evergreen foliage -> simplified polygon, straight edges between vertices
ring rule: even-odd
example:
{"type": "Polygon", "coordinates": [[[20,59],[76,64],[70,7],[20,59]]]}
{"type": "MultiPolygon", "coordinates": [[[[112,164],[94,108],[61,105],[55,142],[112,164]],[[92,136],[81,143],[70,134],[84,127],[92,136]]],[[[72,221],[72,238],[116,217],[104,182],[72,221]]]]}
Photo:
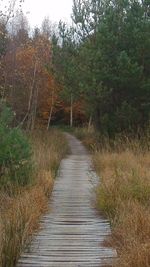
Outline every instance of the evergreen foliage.
{"type": "Polygon", "coordinates": [[[30,178],[31,172],[31,149],[27,139],[23,133],[19,128],[14,128],[11,126],[13,118],[13,113],[10,108],[6,107],[6,105],[2,103],[0,103],[0,184],[1,186],[6,185],[4,186],[11,184],[9,183],[13,183],[24,186],[28,184],[28,182],[32,179],[30,178]]]}
{"type": "MultiPolygon", "coordinates": [[[[69,55],[70,47],[66,47],[67,52],[65,53],[66,57],[65,62],[69,68],[69,72],[62,70],[69,74],[63,80],[64,87],[68,87],[68,82],[71,78],[72,89],[75,90],[74,81],[78,82],[78,95],[84,95],[89,110],[94,120],[95,125],[99,130],[112,136],[121,132],[136,132],[147,128],[150,120],[150,82],[149,78],[150,62],[150,55],[149,51],[150,45],[150,20],[149,1],[131,0],[133,1],[125,0],[106,1],[98,0],[74,0],[73,13],[72,17],[74,22],[74,31],[76,34],[76,44],[72,41],[72,52],[74,48],[75,59],[72,65],[67,64],[71,62],[71,56],[69,55]]],[[[64,51],[64,46],[60,44],[59,48],[61,52],[64,51]]]]}

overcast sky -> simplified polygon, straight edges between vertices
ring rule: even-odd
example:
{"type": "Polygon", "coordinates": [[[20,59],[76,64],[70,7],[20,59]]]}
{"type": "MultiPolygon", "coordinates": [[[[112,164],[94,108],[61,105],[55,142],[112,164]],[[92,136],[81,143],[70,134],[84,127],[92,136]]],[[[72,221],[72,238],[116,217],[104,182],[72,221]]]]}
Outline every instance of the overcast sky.
{"type": "Polygon", "coordinates": [[[36,26],[40,26],[42,21],[43,21],[43,18],[47,16],[50,18],[50,21],[57,22],[60,20],[62,20],[68,22],[69,22],[71,13],[72,11],[72,6],[73,0],[25,0],[22,6],[24,12],[28,19],[31,26],[32,27],[36,26]]]}

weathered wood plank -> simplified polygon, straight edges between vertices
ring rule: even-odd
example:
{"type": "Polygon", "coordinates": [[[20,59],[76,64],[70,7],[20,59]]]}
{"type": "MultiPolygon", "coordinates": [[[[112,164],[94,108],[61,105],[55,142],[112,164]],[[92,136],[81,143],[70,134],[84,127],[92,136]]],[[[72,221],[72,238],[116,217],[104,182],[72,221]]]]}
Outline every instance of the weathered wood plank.
{"type": "Polygon", "coordinates": [[[72,154],[62,161],[51,199],[49,205],[50,211],[41,220],[41,231],[33,237],[33,241],[30,247],[22,255],[18,263],[17,267],[78,267],[96,267],[112,265],[112,259],[116,256],[116,252],[111,248],[104,247],[103,242],[108,235],[110,235],[110,226],[107,220],[101,217],[92,205],[93,185],[96,185],[96,175],[91,169],[91,164],[90,157],[80,141],[69,135],[67,135],[72,154]],[[91,177],[94,177],[92,181],[91,183],[91,177]]]}

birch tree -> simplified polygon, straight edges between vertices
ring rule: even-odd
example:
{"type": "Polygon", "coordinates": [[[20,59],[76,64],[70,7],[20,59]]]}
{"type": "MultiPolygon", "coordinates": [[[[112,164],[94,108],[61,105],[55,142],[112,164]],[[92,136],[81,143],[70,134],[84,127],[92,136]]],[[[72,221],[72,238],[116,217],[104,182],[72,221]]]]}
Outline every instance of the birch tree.
{"type": "Polygon", "coordinates": [[[60,83],[63,89],[62,88],[61,95],[62,99],[66,102],[66,106],[69,102],[70,104],[70,118],[69,123],[71,128],[73,125],[73,115],[74,111],[73,110],[74,102],[79,96],[78,87],[78,83],[79,79],[78,72],[77,60],[78,54],[78,47],[75,38],[75,33],[73,28],[67,28],[66,24],[61,22],[59,24],[59,38],[56,38],[56,35],[53,41],[53,68],[56,75],[56,77],[60,83]]]}

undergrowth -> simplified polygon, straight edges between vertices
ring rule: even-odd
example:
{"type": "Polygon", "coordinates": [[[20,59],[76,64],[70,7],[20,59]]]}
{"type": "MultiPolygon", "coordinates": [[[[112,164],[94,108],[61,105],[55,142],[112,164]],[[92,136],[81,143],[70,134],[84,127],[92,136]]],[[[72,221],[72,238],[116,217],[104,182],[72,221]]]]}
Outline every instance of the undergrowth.
{"type": "Polygon", "coordinates": [[[115,147],[107,149],[106,148],[96,151],[93,156],[93,160],[96,170],[100,177],[100,182],[96,192],[97,194],[97,201],[96,205],[99,210],[103,210],[111,222],[112,228],[112,236],[111,245],[117,248],[118,255],[118,259],[114,264],[115,267],[150,267],[150,189],[150,153],[147,146],[142,147],[140,141],[134,140],[132,142],[120,143],[115,147]]]}
{"type": "Polygon", "coordinates": [[[16,183],[9,186],[9,190],[2,188],[0,194],[0,267],[14,267],[20,254],[28,243],[30,242],[33,232],[38,228],[40,215],[48,210],[48,200],[53,187],[54,178],[56,174],[60,161],[67,151],[67,146],[65,138],[62,133],[56,130],[52,130],[49,132],[37,131],[31,134],[29,138],[32,148],[32,156],[31,160],[33,164],[33,170],[28,179],[28,184],[23,186],[16,183]],[[13,192],[10,194],[10,189],[13,192]]]}
{"type": "Polygon", "coordinates": [[[82,129],[79,128],[75,130],[76,136],[82,140],[85,145],[89,148],[92,154],[94,164],[96,171],[100,178],[99,184],[96,189],[96,205],[98,210],[103,211],[106,217],[111,221],[112,235],[108,241],[107,239],[105,243],[116,248],[119,257],[114,262],[113,267],[150,267],[150,136],[148,131],[144,136],[119,135],[112,139],[108,138],[108,136],[103,136],[92,128],[88,130],[84,128],[82,129]]]}

